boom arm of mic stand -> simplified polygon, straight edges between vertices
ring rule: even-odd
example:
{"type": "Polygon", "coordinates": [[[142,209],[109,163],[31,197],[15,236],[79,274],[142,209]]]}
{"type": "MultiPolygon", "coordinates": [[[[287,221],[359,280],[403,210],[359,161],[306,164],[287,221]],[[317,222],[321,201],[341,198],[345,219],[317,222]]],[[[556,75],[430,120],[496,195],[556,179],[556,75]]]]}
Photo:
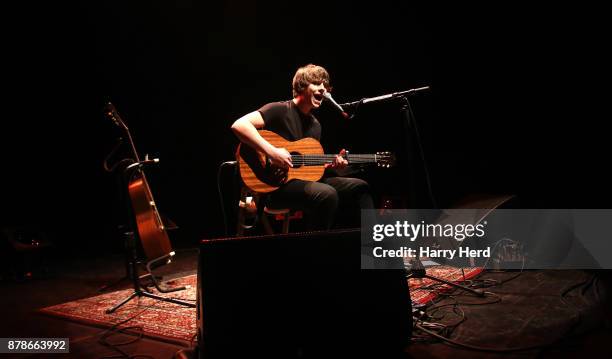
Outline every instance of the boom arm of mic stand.
{"type": "Polygon", "coordinates": [[[365,98],[358,101],[351,102],[340,104],[341,107],[352,107],[357,106],[361,104],[372,103],[384,101],[400,97],[414,93],[427,90],[431,88],[428,86],[416,88],[384,95],[370,98],[365,98]]]}

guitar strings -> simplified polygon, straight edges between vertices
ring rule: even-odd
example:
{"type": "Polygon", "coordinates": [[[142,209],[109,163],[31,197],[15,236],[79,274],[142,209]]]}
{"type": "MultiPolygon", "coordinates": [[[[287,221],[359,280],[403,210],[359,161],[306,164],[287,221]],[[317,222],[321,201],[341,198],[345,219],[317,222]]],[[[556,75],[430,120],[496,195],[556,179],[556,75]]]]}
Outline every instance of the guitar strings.
{"type": "MultiPolygon", "coordinates": [[[[335,159],[336,155],[324,154],[322,155],[292,155],[292,162],[297,165],[319,165],[327,162],[331,162],[335,159]]],[[[354,164],[375,162],[386,159],[388,156],[384,155],[362,154],[350,154],[349,159],[350,163],[356,163],[354,164]]]]}

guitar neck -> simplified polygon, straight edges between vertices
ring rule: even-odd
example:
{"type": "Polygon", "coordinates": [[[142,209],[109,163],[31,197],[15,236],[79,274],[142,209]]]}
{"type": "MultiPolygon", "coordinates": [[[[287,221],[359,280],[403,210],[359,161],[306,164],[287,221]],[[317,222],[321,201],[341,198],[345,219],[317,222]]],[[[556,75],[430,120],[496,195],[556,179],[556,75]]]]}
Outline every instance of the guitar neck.
{"type": "MultiPolygon", "coordinates": [[[[292,157],[292,161],[294,165],[301,166],[318,166],[323,165],[328,163],[332,163],[337,155],[335,154],[322,154],[316,155],[304,154],[293,154],[292,157]]],[[[377,154],[347,154],[342,157],[345,159],[351,164],[364,164],[375,163],[378,161],[377,154]]]]}

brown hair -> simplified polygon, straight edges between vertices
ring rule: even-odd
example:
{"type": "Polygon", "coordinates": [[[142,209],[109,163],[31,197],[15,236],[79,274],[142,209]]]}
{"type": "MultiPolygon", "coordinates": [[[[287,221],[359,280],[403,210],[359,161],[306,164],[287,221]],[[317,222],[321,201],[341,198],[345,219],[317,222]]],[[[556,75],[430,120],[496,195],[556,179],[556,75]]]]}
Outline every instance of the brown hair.
{"type": "Polygon", "coordinates": [[[294,99],[307,88],[309,84],[318,84],[323,83],[327,90],[331,91],[329,75],[327,71],[322,67],[317,65],[311,64],[307,65],[299,68],[296,72],[293,78],[292,85],[292,90],[294,99]]]}

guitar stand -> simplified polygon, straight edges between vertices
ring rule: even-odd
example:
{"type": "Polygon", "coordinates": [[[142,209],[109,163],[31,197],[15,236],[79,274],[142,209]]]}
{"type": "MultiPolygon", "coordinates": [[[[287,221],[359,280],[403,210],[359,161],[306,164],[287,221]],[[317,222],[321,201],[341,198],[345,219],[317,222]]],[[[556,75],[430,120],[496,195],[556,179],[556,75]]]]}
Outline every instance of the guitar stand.
{"type": "MultiPolygon", "coordinates": [[[[137,260],[134,252],[134,254],[128,264],[128,277],[133,281],[134,292],[111,308],[106,310],[105,313],[108,314],[112,313],[135,297],[146,297],[172,303],[194,308],[196,307],[195,303],[186,302],[179,299],[160,296],[150,292],[146,286],[142,285],[141,280],[145,278],[151,278],[154,286],[160,293],[168,293],[186,289],[186,286],[167,289],[161,287],[157,277],[150,271],[153,264],[161,261],[165,261],[169,262],[174,254],[174,252],[155,259],[148,262],[146,266],[148,273],[141,276],[138,275],[137,260]]],[[[126,232],[125,236],[134,251],[134,232],[126,232]]]]}
{"type": "MultiPolygon", "coordinates": [[[[132,233],[124,232],[123,233],[126,238],[124,251],[125,251],[124,258],[125,256],[125,275],[122,277],[104,285],[97,290],[99,293],[104,292],[111,288],[118,286],[124,281],[126,281],[130,279],[129,275],[130,271],[130,264],[131,260],[130,257],[132,253],[130,249],[131,241],[128,237],[132,233]]],[[[123,225],[119,225],[118,228],[119,231],[125,231],[126,227],[123,225]]]]}
{"type": "MultiPolygon", "coordinates": [[[[131,270],[130,267],[132,252],[130,246],[133,240],[127,237],[133,235],[131,232],[124,232],[126,246],[125,251],[125,275],[122,277],[104,285],[97,290],[99,293],[104,292],[111,288],[118,286],[123,282],[130,280],[130,274],[131,270]]],[[[157,276],[154,276],[150,270],[148,270],[149,273],[144,274],[138,277],[141,280],[143,280],[153,276],[154,280],[161,280],[161,277],[157,276]]],[[[119,226],[119,230],[124,230],[127,229],[123,226],[119,226]]]]}
{"type": "MultiPolygon", "coordinates": [[[[159,162],[158,158],[150,160],[146,154],[144,161],[140,161],[129,130],[116,111],[115,107],[109,102],[105,107],[106,116],[113,120],[113,122],[123,130],[127,136],[132,152],[132,156],[124,159],[109,168],[107,161],[115,152],[119,148],[120,142],[104,161],[104,168],[113,173],[122,165],[119,180],[123,200],[130,223],[124,227],[129,228],[124,232],[125,244],[125,252],[126,278],[132,281],[134,292],[111,308],[106,310],[107,314],[112,313],[135,297],[145,297],[173,303],[195,308],[195,304],[174,298],[161,296],[154,294],[142,283],[142,279],[151,279],[154,285],[160,293],[167,293],[185,289],[185,287],[171,288],[162,288],[159,283],[159,278],[152,273],[152,266],[157,263],[163,261],[170,263],[171,257],[175,254],[172,250],[165,229],[165,223],[157,211],[142,168],[146,165],[159,162]],[[157,236],[158,244],[162,240],[168,241],[167,245],[162,245],[152,256],[162,255],[146,263],[147,274],[139,276],[138,265],[142,263],[139,259],[136,241],[136,236],[140,241],[140,234],[135,230],[140,229],[137,217],[139,211],[145,211],[148,217],[151,211],[155,219],[154,225],[164,234],[161,239],[157,236]]],[[[102,287],[105,289],[120,282],[123,278],[116,282],[102,287]]],[[[171,227],[177,227],[170,221],[171,227]]],[[[152,225],[145,221],[148,226],[152,225]]]]}
{"type": "Polygon", "coordinates": [[[408,273],[407,276],[408,279],[413,278],[427,278],[431,280],[435,281],[469,292],[480,297],[484,297],[485,293],[482,291],[473,289],[450,281],[427,274],[426,270],[423,265],[421,261],[418,257],[413,257],[410,262],[411,264],[411,268],[408,273]]]}
{"type": "MultiPolygon", "coordinates": [[[[125,274],[127,275],[118,279],[117,279],[113,282],[106,284],[98,289],[98,292],[104,292],[108,290],[110,288],[117,286],[124,281],[129,280],[129,278],[127,274],[125,274]]],[[[140,275],[138,279],[142,280],[154,277],[151,273],[145,273],[147,274],[140,275]]],[[[155,280],[161,280],[161,277],[157,276],[154,276],[155,280]]],[[[130,273],[128,269],[126,273],[130,273]]],[[[147,287],[146,285],[145,288],[147,287]]]]}

